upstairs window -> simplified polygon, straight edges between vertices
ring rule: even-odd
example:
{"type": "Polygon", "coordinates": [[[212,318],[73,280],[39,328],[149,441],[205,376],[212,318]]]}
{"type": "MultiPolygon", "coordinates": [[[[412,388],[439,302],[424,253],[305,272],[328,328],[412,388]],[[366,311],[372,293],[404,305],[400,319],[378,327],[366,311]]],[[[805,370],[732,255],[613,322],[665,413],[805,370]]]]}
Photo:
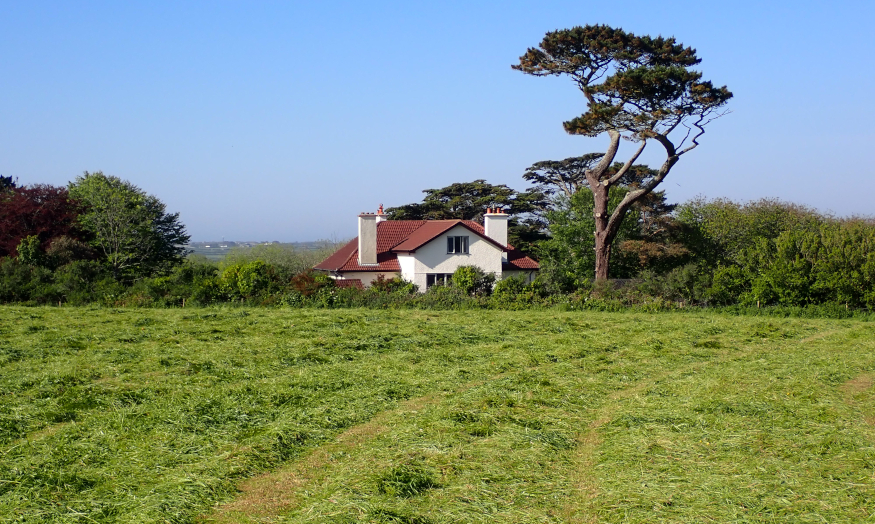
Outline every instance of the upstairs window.
{"type": "Polygon", "coordinates": [[[469,236],[447,236],[447,254],[469,254],[469,236]]]}

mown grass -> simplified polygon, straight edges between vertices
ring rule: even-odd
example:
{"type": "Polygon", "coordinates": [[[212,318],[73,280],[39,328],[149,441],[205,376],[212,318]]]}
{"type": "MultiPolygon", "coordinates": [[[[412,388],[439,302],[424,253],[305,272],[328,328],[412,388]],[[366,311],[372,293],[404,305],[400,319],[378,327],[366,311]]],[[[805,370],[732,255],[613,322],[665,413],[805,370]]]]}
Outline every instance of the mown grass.
{"type": "Polygon", "coordinates": [[[875,325],[856,321],[753,318],[702,313],[624,314],[588,312],[552,312],[211,309],[163,310],[1,307],[0,316],[0,518],[4,522],[392,522],[412,524],[462,522],[874,522],[875,478],[875,325]]]}

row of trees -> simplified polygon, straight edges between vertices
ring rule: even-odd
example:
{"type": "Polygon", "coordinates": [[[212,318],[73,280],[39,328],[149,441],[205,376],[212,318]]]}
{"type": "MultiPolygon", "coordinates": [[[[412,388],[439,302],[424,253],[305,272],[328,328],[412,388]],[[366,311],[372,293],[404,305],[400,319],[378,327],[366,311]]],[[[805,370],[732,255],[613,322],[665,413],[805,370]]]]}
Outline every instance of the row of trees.
{"type": "Polygon", "coordinates": [[[52,270],[63,268],[71,264],[88,265],[106,269],[116,281],[126,282],[167,272],[183,260],[186,253],[183,246],[189,239],[177,213],[168,213],[163,202],[131,183],[99,172],[85,172],[66,187],[38,184],[20,187],[9,177],[3,177],[0,184],[0,257],[15,257],[16,263],[52,270]]]}
{"type": "MultiPolygon", "coordinates": [[[[732,304],[805,306],[812,304],[833,303],[856,308],[875,308],[875,220],[868,218],[838,218],[807,207],[768,198],[743,204],[723,199],[712,200],[696,199],[679,205],[667,203],[664,192],[654,191],[634,203],[620,224],[611,249],[612,286],[599,285],[594,277],[597,260],[593,193],[583,190],[588,182],[579,175],[582,165],[599,160],[596,155],[555,162],[538,162],[522,175],[536,187],[520,193],[503,186],[493,186],[482,180],[427,190],[424,202],[388,209],[390,217],[407,216],[408,210],[429,207],[434,217],[483,220],[477,202],[503,205],[511,215],[511,224],[536,241],[526,244],[518,233],[510,238],[512,245],[524,244],[542,265],[537,284],[540,294],[588,294],[595,289],[599,294],[618,297],[627,303],[641,303],[656,297],[685,304],[720,305],[732,304]],[[513,205],[522,194],[526,207],[513,205]]],[[[627,194],[654,174],[646,166],[633,166],[614,190],[606,208],[612,212],[627,194]]]]}
{"type": "MultiPolygon", "coordinates": [[[[336,247],[328,243],[320,251],[298,251],[290,246],[270,245],[235,250],[220,264],[185,255],[181,243],[188,240],[176,214],[168,214],[160,201],[127,182],[98,173],[87,173],[64,188],[45,186],[18,187],[8,179],[0,196],[4,257],[0,258],[0,302],[101,303],[121,305],[180,305],[188,303],[244,302],[253,304],[418,306],[437,307],[529,307],[533,305],[582,304],[581,300],[593,296],[623,304],[779,305],[798,306],[829,303],[848,308],[875,308],[875,225],[872,219],[831,217],[802,206],[768,199],[744,204],[723,200],[695,200],[678,205],[666,203],[665,194],[655,191],[633,205],[621,225],[612,248],[612,273],[622,281],[606,286],[592,278],[596,263],[592,193],[574,171],[599,158],[592,156],[532,165],[522,176],[534,186],[523,193],[479,180],[426,191],[425,201],[388,210],[392,217],[481,219],[482,207],[505,207],[512,215],[515,245],[530,239],[531,252],[541,261],[542,271],[534,284],[506,280],[496,283],[469,268],[454,281],[455,292],[436,290],[429,297],[414,300],[412,287],[402,282],[381,282],[369,291],[335,290],[327,278],[307,271],[336,247]],[[427,208],[429,215],[412,215],[413,211],[427,208]]],[[[609,211],[632,189],[654,174],[644,166],[632,166],[609,202],[609,211]]]]}

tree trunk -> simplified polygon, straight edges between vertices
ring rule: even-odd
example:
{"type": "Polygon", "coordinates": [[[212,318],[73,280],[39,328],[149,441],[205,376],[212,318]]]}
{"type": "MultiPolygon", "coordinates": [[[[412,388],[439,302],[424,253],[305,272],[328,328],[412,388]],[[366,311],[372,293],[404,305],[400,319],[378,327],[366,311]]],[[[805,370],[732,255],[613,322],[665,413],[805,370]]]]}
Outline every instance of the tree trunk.
{"type": "Polygon", "coordinates": [[[600,183],[591,187],[594,199],[594,218],[596,229],[594,233],[595,239],[595,280],[607,280],[609,273],[609,263],[612,239],[608,229],[609,216],[607,212],[609,193],[608,188],[600,183]]]}
{"type": "Polygon", "coordinates": [[[604,237],[600,235],[596,235],[595,258],[595,277],[596,281],[608,280],[609,275],[609,268],[611,245],[605,241],[604,237]]]}

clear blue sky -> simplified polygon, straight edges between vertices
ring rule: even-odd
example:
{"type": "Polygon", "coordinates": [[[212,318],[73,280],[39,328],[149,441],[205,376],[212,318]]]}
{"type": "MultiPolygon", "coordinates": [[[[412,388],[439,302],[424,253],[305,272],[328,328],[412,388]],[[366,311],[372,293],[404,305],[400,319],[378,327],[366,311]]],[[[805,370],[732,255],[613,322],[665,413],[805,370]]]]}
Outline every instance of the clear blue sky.
{"type": "MultiPolygon", "coordinates": [[[[671,200],[680,202],[698,195],[744,200],[773,196],[842,214],[874,214],[875,178],[868,150],[874,146],[875,2],[636,2],[541,1],[513,2],[205,2],[0,1],[0,174],[18,177],[20,182],[64,185],[85,170],[97,170],[129,180],[157,196],[181,216],[194,240],[233,239],[297,241],[354,236],[357,213],[421,200],[421,190],[479,178],[523,190],[522,172],[533,162],[603,150],[606,140],[567,136],[560,124],[586,110],[581,95],[568,78],[532,78],[509,67],[549,30],[604,22],[636,33],[669,36],[698,49],[705,77],[734,91],[730,114],[710,125],[699,149],[683,158],[663,184],[671,200]]],[[[655,146],[646,161],[660,162],[655,146]]]]}

